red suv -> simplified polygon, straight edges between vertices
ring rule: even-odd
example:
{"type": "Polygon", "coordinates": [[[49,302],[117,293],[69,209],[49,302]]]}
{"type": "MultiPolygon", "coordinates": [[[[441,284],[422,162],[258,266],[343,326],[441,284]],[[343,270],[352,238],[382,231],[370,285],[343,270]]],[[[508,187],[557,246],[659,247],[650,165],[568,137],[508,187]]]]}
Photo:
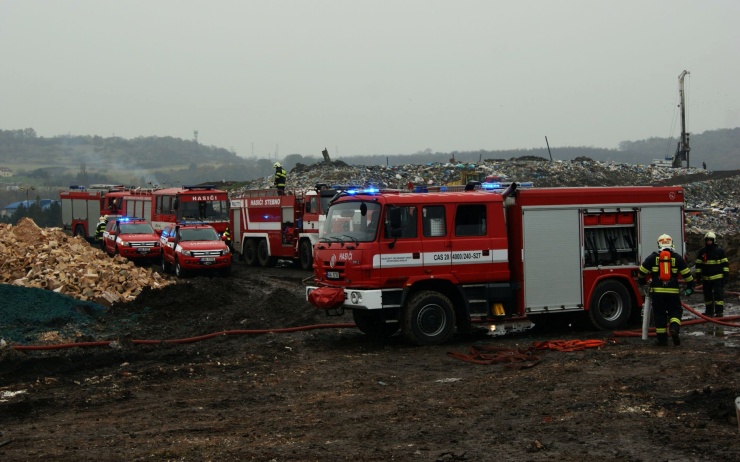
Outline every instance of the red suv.
{"type": "Polygon", "coordinates": [[[132,260],[157,259],[161,256],[161,250],[159,237],[152,227],[146,220],[139,218],[133,218],[119,217],[114,220],[108,221],[103,236],[103,248],[109,255],[114,256],[117,254],[132,260]]]}
{"type": "Polygon", "coordinates": [[[217,270],[222,276],[228,276],[231,272],[232,257],[229,248],[212,226],[200,223],[183,223],[179,224],[170,224],[163,229],[160,239],[162,250],[161,264],[163,272],[168,272],[173,268],[177,277],[183,277],[192,271],[217,270]]]}

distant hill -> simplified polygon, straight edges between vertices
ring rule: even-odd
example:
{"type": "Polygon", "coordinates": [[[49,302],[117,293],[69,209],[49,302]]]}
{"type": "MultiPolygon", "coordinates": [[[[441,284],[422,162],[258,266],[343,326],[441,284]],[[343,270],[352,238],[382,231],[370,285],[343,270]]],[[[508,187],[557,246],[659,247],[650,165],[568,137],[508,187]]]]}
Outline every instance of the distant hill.
{"type": "MultiPolygon", "coordinates": [[[[133,139],[93,136],[59,136],[47,138],[37,136],[33,128],[17,130],[0,130],[0,165],[21,163],[29,168],[23,174],[44,179],[45,184],[62,185],[76,183],[85,184],[107,182],[145,185],[149,183],[160,185],[198,183],[206,181],[229,180],[244,181],[272,175],[274,159],[245,159],[226,149],[198,144],[196,141],[170,137],[138,137],[133,139]],[[110,178],[112,170],[121,177],[121,172],[131,172],[124,178],[110,178]]],[[[433,152],[428,150],[410,154],[341,157],[337,159],[353,165],[420,164],[430,162],[477,162],[483,160],[531,157],[560,160],[571,160],[579,158],[637,164],[649,164],[654,160],[672,156],[676,148],[677,140],[664,138],[651,138],[646,140],[621,142],[618,149],[609,149],[585,147],[559,147],[519,150],[433,152]]],[[[740,128],[708,131],[691,136],[690,166],[699,167],[704,161],[710,170],[727,170],[740,169],[740,128]]],[[[319,157],[295,153],[280,160],[289,171],[298,164],[310,165],[320,161],[319,157]]]]}

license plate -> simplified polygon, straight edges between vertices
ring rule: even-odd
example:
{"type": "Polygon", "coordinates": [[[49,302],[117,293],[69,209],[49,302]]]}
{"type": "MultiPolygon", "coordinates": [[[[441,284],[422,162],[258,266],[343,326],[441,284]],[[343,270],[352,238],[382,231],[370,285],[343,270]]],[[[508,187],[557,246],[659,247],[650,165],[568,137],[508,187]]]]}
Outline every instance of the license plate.
{"type": "Polygon", "coordinates": [[[339,272],[337,271],[327,271],[326,275],[327,279],[339,279],[340,277],[339,272]]]}
{"type": "Polygon", "coordinates": [[[136,250],[140,253],[149,253],[150,249],[146,247],[141,247],[136,250]]]}
{"type": "Polygon", "coordinates": [[[201,263],[206,264],[211,264],[215,262],[215,258],[213,257],[204,257],[200,259],[201,263]]]}

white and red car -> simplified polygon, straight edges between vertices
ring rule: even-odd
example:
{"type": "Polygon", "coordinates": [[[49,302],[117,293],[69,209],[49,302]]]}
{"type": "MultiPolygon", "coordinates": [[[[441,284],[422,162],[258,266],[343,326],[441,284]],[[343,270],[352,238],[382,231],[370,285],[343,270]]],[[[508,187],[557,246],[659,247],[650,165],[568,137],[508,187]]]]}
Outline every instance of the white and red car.
{"type": "Polygon", "coordinates": [[[163,272],[167,272],[173,269],[177,277],[183,277],[192,272],[196,271],[215,270],[225,277],[231,274],[232,255],[229,248],[212,226],[201,223],[183,223],[181,224],[169,224],[163,228],[160,238],[162,252],[161,263],[163,272]]]}
{"type": "Polygon", "coordinates": [[[120,217],[108,221],[103,236],[103,249],[111,256],[120,255],[131,260],[158,260],[161,255],[160,238],[149,223],[145,219],[137,218],[120,217]]]}

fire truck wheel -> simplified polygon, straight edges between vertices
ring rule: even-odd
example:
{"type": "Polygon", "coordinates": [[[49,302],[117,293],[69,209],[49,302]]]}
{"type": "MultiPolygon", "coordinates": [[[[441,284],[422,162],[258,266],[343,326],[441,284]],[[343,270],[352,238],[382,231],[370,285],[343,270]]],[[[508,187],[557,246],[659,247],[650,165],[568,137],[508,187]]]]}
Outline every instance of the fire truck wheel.
{"type": "Polygon", "coordinates": [[[243,253],[245,263],[249,266],[257,266],[257,251],[255,242],[252,238],[245,241],[244,248],[244,255],[243,253]]]}
{"type": "Polygon", "coordinates": [[[175,273],[176,277],[181,278],[183,278],[187,276],[187,271],[183,268],[178,260],[179,259],[175,259],[175,264],[174,269],[175,267],[175,273]]]}
{"type": "Polygon", "coordinates": [[[299,255],[300,253],[300,265],[303,270],[311,270],[313,265],[313,261],[312,248],[311,243],[309,239],[303,239],[300,244],[299,255]]]}
{"type": "Polygon", "coordinates": [[[269,255],[267,240],[265,239],[261,239],[257,247],[257,258],[260,266],[265,267],[271,267],[275,266],[276,262],[275,258],[269,255]]]}
{"type": "Polygon", "coordinates": [[[387,323],[382,315],[382,313],[376,310],[369,311],[365,310],[352,310],[353,319],[358,329],[365,334],[371,337],[387,338],[392,336],[398,331],[400,327],[398,322],[387,323]]]}
{"type": "Polygon", "coordinates": [[[421,291],[412,296],[404,308],[403,321],[401,328],[405,337],[410,341],[418,345],[433,345],[443,343],[452,335],[455,325],[455,313],[451,302],[445,295],[435,291],[421,291]]]}
{"type": "Polygon", "coordinates": [[[75,228],[73,235],[75,237],[79,236],[80,237],[84,238],[86,237],[84,227],[81,225],[77,225],[75,228]]]}
{"type": "Polygon", "coordinates": [[[631,300],[628,292],[624,285],[616,281],[604,281],[597,285],[592,295],[589,310],[589,315],[592,323],[597,329],[604,330],[610,330],[617,329],[624,326],[629,320],[631,313],[631,300]]]}

